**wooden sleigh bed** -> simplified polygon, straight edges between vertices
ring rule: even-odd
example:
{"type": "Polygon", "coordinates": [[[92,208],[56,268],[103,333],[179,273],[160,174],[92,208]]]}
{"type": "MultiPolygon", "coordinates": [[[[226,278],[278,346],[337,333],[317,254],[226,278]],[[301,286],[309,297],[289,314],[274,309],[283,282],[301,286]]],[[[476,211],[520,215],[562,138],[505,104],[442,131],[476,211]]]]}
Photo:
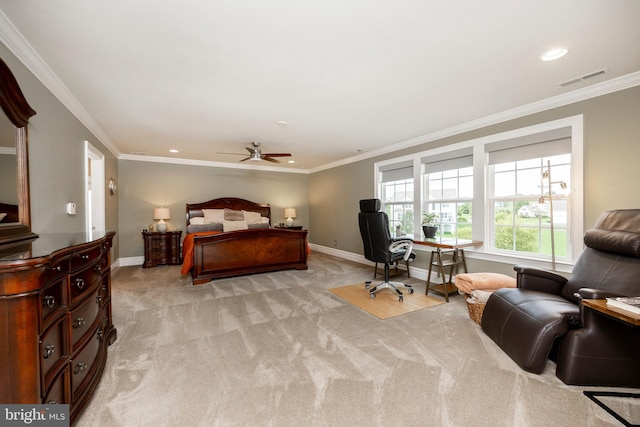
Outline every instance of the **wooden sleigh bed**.
{"type": "Polygon", "coordinates": [[[205,202],[186,205],[187,233],[183,242],[183,274],[191,273],[193,285],[206,283],[212,279],[288,269],[307,269],[307,256],[308,252],[307,231],[276,228],[272,228],[270,223],[271,213],[269,204],[260,204],[237,198],[220,198],[205,202]]]}

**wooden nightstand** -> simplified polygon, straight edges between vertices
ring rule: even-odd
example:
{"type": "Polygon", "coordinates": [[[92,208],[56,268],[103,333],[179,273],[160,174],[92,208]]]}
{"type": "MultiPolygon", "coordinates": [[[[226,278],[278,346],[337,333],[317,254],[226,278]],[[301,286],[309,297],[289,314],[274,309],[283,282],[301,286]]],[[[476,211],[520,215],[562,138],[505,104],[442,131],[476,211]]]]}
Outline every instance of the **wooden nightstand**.
{"type": "Polygon", "coordinates": [[[163,264],[172,265],[181,264],[181,231],[153,232],[143,231],[142,233],[144,240],[144,252],[145,260],[142,268],[148,268],[163,264]]]}
{"type": "Polygon", "coordinates": [[[303,228],[303,226],[281,226],[277,225],[273,227],[276,228],[283,229],[298,230],[302,230],[303,228]]]}

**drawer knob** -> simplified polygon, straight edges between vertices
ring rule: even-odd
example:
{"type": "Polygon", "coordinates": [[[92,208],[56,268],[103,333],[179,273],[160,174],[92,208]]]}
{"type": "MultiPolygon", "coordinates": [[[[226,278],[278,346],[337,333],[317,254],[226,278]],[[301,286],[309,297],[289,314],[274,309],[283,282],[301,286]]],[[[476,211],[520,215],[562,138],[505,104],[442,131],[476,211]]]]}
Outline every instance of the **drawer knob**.
{"type": "Polygon", "coordinates": [[[79,362],[75,367],[74,370],[74,374],[80,374],[85,372],[87,368],[87,364],[83,362],[79,362]]]}
{"type": "Polygon", "coordinates": [[[58,404],[58,401],[54,399],[49,401],[48,400],[47,404],[58,404]]]}
{"type": "Polygon", "coordinates": [[[47,344],[45,347],[44,358],[47,359],[51,357],[54,354],[55,350],[55,345],[51,344],[47,344]]]}
{"type": "Polygon", "coordinates": [[[84,327],[86,323],[85,319],[82,317],[78,317],[73,323],[73,328],[79,329],[84,327]]]}
{"type": "Polygon", "coordinates": [[[84,288],[85,284],[85,283],[84,279],[80,278],[76,278],[76,279],[75,283],[78,289],[82,290],[84,288]]]}
{"type": "Polygon", "coordinates": [[[98,273],[101,273],[101,266],[100,264],[96,264],[94,268],[98,273]]]}
{"type": "Polygon", "coordinates": [[[102,297],[101,295],[97,295],[96,300],[96,302],[98,305],[102,303],[102,297]]]}
{"type": "Polygon", "coordinates": [[[101,330],[98,330],[97,335],[97,337],[96,337],[99,342],[102,338],[104,334],[105,333],[101,330]]]}
{"type": "Polygon", "coordinates": [[[84,254],[79,257],[83,260],[87,260],[89,259],[89,255],[85,254],[84,254]]]}
{"type": "Polygon", "coordinates": [[[51,270],[55,272],[61,272],[61,266],[56,266],[54,267],[47,267],[48,270],[51,270]]]}
{"type": "Polygon", "coordinates": [[[48,295],[44,297],[43,302],[46,307],[50,309],[54,308],[55,304],[55,297],[53,296],[48,295]]]}

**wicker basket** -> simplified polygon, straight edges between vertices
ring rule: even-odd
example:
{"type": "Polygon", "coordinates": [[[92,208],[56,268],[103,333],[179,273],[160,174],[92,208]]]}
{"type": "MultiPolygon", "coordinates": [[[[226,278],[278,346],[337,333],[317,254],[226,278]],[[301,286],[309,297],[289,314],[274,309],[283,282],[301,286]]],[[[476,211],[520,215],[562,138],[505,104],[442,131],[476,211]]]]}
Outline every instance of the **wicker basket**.
{"type": "Polygon", "coordinates": [[[483,313],[486,303],[475,302],[470,296],[467,296],[466,301],[469,314],[470,318],[476,323],[480,326],[483,313]]]}

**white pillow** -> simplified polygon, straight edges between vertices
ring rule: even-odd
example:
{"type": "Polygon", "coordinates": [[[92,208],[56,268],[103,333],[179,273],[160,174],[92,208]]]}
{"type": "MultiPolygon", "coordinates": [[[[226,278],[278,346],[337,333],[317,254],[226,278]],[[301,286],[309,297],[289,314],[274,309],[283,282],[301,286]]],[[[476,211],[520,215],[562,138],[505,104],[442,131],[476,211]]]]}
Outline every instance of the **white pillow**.
{"type": "Polygon", "coordinates": [[[204,219],[204,223],[223,223],[224,221],[224,209],[203,209],[204,219]]]}
{"type": "Polygon", "coordinates": [[[244,218],[247,222],[249,224],[261,223],[261,217],[260,213],[251,211],[245,211],[243,210],[242,212],[244,216],[244,218]]]}
{"type": "Polygon", "coordinates": [[[248,225],[246,220],[241,220],[243,221],[223,221],[223,231],[226,232],[231,231],[248,229],[248,225]]]}
{"type": "Polygon", "coordinates": [[[189,220],[189,224],[204,224],[205,222],[205,218],[203,217],[194,217],[189,220]]]}
{"type": "Polygon", "coordinates": [[[262,217],[261,215],[260,219],[260,223],[265,224],[269,224],[269,222],[270,222],[268,217],[262,217]]]}

